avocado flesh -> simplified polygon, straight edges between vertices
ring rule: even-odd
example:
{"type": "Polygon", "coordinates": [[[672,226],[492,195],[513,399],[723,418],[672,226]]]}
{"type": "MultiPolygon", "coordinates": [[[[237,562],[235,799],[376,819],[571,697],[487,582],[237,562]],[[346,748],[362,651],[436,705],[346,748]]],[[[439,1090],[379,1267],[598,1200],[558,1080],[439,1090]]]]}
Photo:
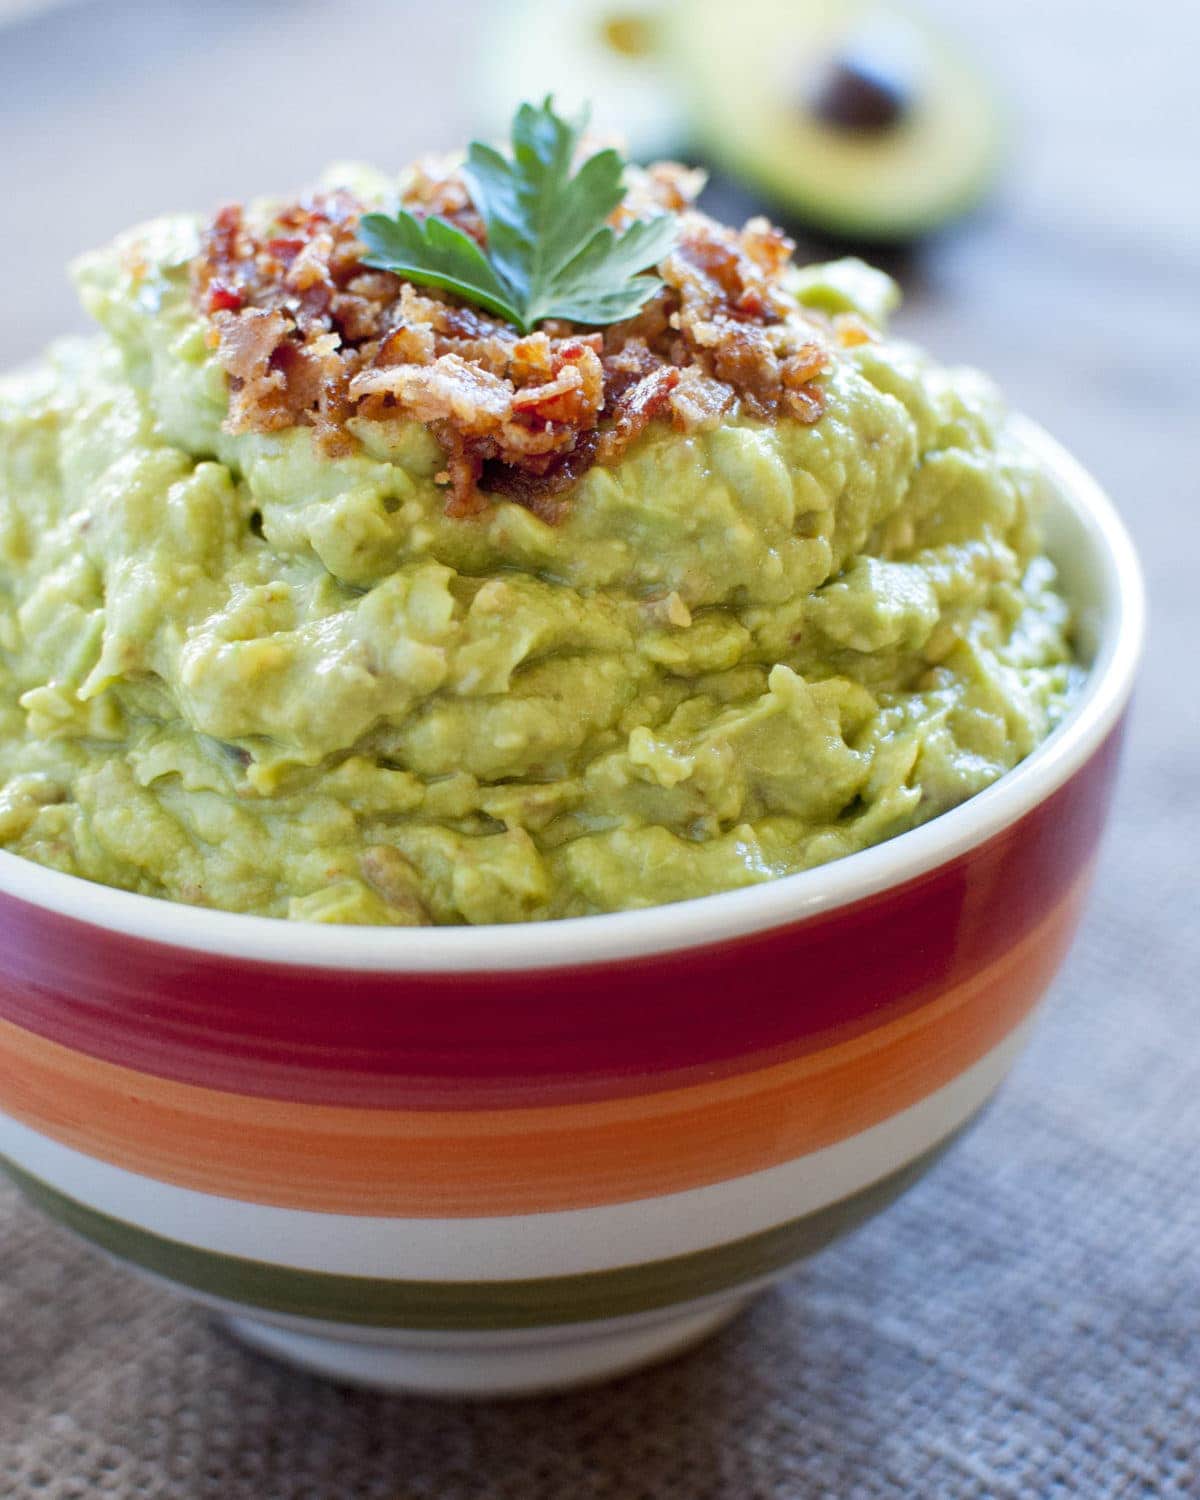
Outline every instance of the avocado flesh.
{"type": "Polygon", "coordinates": [[[828,232],[879,242],[901,242],[942,225],[974,205],[990,185],[1000,153],[1000,112],[988,82],[930,22],[896,7],[844,0],[743,0],[735,7],[713,0],[681,0],[670,8],[670,49],[690,101],[693,130],[715,163],[767,194],[797,219],[828,232]],[[910,98],[893,126],[857,131],[821,119],[816,105],[821,69],[835,64],[860,35],[883,24],[907,35],[920,60],[910,98]]]}
{"type": "Polygon", "coordinates": [[[587,108],[592,129],[599,137],[618,137],[632,159],[644,162],[677,153],[688,132],[663,40],[663,0],[622,3],[618,0],[519,0],[513,5],[487,7],[488,23],[475,94],[478,129],[486,136],[503,135],[517,100],[540,100],[552,92],[558,109],[572,116],[587,108]]]}

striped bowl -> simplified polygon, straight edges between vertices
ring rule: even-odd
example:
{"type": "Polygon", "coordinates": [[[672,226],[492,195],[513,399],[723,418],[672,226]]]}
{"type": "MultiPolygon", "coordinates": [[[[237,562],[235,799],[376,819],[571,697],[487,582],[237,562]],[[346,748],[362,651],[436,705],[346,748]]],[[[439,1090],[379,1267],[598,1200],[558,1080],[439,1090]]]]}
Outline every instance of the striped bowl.
{"type": "Polygon", "coordinates": [[[420,930],[326,928],[189,908],[102,888],[0,853],[0,1159],[33,1201],[105,1251],[218,1310],[254,1345],[340,1378],[444,1394],[513,1393],[590,1381],[676,1350],[720,1324],[759,1288],[892,1200],[923,1173],[976,1116],[1012,1063],[1079,918],[1107,808],[1142,631],[1142,590],[1130,541],[1098,487],[1043,433],[1020,426],[1049,477],[1049,544],[1077,609],[1090,677],[1067,722],[1014,772],[960,808],[869,852],[764,886],[650,910],[518,927],[420,930]]]}

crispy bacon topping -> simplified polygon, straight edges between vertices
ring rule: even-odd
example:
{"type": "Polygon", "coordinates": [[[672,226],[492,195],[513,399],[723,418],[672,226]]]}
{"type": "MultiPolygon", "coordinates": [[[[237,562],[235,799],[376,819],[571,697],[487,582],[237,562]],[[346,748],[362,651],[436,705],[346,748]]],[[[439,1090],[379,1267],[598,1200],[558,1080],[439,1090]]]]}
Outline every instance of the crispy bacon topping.
{"type": "MultiPolygon", "coordinates": [[[[633,319],[596,332],[556,321],[527,336],[481,310],[364,265],[356,228],[365,205],[345,190],[316,193],[276,211],[270,222],[255,222],[237,204],[223,208],[208,227],[192,272],[195,303],[211,321],[211,339],[230,381],[229,431],[264,431],[310,424],[325,452],[335,456],[354,451],[349,419],[412,419],[428,425],[446,452],[447,513],[464,517],[486,509],[488,494],[505,495],[552,522],[561,515],[569,490],[592,464],[614,464],[651,422],[666,421],[682,432],[714,426],[730,414],[816,423],[825,408],[821,380],[831,358],[816,323],[801,310],[784,284],[794,245],[763,219],[753,219],[738,233],[690,207],[700,179],[682,168],[661,164],[636,175],[614,222],[653,211],[677,213],[681,228],[675,247],[657,268],[665,286],[633,319]]],[[[461,178],[453,171],[422,162],[408,174],[402,202],[417,215],[438,213],[486,244],[485,230],[461,178]]]]}

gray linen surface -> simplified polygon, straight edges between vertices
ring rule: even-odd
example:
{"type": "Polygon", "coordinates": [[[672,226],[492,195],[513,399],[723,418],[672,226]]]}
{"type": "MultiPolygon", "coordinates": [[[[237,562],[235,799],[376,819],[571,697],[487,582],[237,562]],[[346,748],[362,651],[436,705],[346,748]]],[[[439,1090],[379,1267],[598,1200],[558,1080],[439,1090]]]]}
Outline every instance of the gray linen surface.
{"type": "MultiPolygon", "coordinates": [[[[910,296],[902,328],[940,350],[982,364],[1105,480],[1129,519],[1146,562],[1152,601],[1152,634],[1120,798],[1086,925],[1018,1072],[980,1127],[907,1199],[763,1299],[717,1340],[674,1363],[586,1394],[488,1407],[389,1398],[334,1388],[242,1351],[199,1314],[103,1262],[0,1189],[0,1496],[218,1497],[222,1500],[505,1497],[509,1500],[921,1497],[1200,1496],[1200,1000],[1199,801],[1200,501],[1197,399],[1200,239],[1191,8],[1138,11],[1061,0],[960,19],[1008,78],[1025,126],[1018,170],[993,213],[900,269],[910,296]]],[[[44,269],[141,213],[306,178],[324,157],[358,153],[398,162],[418,146],[452,141],[471,119],[464,86],[424,68],[401,74],[407,49],[378,44],[376,27],[469,29],[479,5],[418,9],[382,4],[97,3],[20,23],[0,37],[0,207],[4,282],[22,293],[0,299],[0,350],[14,363],[74,320],[67,292],[44,269]],[[262,117],[275,118],[329,67],[349,69],[357,106],[350,121],[303,109],[292,132],[248,132],[233,107],[255,78],[262,117]],[[175,133],[154,127],[170,103],[175,133]]]]}

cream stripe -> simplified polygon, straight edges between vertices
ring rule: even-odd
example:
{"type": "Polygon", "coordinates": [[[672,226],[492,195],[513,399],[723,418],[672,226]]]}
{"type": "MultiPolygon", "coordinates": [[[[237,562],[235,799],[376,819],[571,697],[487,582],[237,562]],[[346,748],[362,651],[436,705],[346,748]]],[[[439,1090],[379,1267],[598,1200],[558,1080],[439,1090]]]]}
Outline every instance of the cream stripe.
{"type": "Polygon", "coordinates": [[[509,1279],[575,1274],[680,1255],[749,1235],[817,1210],[872,1183],[929,1149],[969,1118],[995,1089],[1025,1041],[1033,1018],[1027,1018],[999,1045],[946,1086],[860,1134],[793,1161],[705,1187],[659,1197],[592,1208],[516,1216],[443,1219],[393,1219],[327,1214],[257,1205],[166,1184],[90,1158],[0,1114],[0,1152],[30,1174],[89,1207],[156,1233],[206,1250],[326,1273],[422,1280],[509,1279]]]}

